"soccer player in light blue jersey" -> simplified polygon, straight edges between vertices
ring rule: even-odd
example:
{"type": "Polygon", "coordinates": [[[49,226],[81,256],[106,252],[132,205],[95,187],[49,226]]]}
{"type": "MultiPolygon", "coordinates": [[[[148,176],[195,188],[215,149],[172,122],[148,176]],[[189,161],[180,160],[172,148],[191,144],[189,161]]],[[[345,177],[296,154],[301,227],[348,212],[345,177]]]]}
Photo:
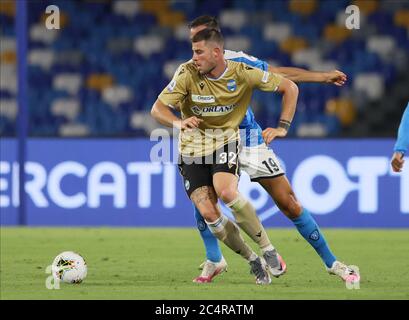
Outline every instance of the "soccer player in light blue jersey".
{"type": "Polygon", "coordinates": [[[397,172],[401,172],[403,167],[404,162],[403,158],[409,147],[409,101],[408,103],[402,117],[400,125],[398,131],[398,137],[394,147],[394,153],[391,161],[391,165],[393,169],[393,171],[397,172]]]}
{"type": "MultiPolygon", "coordinates": [[[[353,266],[348,266],[338,260],[331,251],[323,235],[313,217],[298,201],[283,170],[280,165],[278,160],[273,151],[268,146],[275,137],[284,137],[287,133],[290,123],[281,120],[277,128],[267,128],[263,131],[255,120],[253,113],[250,106],[240,126],[241,136],[243,147],[239,155],[240,168],[248,173],[252,181],[258,182],[269,194],[283,213],[292,221],[299,232],[308,243],[313,247],[324,263],[328,272],[336,275],[348,282],[358,282],[360,278],[359,270],[353,266]]],[[[258,68],[269,72],[278,73],[295,82],[312,82],[331,83],[341,87],[347,79],[345,74],[337,70],[329,72],[313,72],[298,68],[269,66],[266,62],[241,52],[225,50],[225,59],[246,63],[251,67],[258,68]]],[[[205,246],[207,260],[201,265],[202,273],[192,281],[199,283],[211,282],[215,276],[227,270],[227,263],[223,257],[217,240],[210,231],[197,209],[195,208],[195,216],[199,230],[205,246]]],[[[202,16],[197,18],[189,24],[191,37],[205,28],[220,30],[219,24],[215,18],[210,16],[202,16]]],[[[284,273],[286,265],[277,253],[276,261],[276,277],[284,273]]]]}

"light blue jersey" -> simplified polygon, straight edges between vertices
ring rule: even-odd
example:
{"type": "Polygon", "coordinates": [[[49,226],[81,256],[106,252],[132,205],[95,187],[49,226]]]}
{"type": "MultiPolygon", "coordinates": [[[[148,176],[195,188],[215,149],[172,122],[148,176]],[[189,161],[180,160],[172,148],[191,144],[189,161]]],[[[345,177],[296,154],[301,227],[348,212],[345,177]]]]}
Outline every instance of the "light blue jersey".
{"type": "Polygon", "coordinates": [[[398,131],[398,136],[394,149],[395,152],[400,152],[404,154],[408,151],[409,145],[409,103],[408,103],[402,117],[400,125],[398,131]]]}
{"type": "MultiPolygon", "coordinates": [[[[250,106],[249,106],[243,120],[239,126],[241,136],[241,140],[244,146],[249,147],[258,145],[264,142],[262,135],[262,130],[258,123],[255,120],[254,114],[250,106]]],[[[241,51],[239,52],[229,50],[225,50],[224,55],[225,59],[234,61],[238,62],[242,62],[252,67],[258,68],[264,71],[268,71],[268,66],[267,62],[258,59],[252,56],[248,55],[241,51]]]]}

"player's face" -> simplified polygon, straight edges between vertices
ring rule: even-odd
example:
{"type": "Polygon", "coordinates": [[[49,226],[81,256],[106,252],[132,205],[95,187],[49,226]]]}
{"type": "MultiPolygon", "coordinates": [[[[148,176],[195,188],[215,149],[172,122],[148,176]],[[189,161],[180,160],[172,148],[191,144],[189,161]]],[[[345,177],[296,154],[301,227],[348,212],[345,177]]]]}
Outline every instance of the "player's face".
{"type": "Polygon", "coordinates": [[[211,72],[216,66],[216,60],[215,51],[214,47],[204,41],[197,42],[193,43],[192,42],[193,57],[192,59],[200,73],[203,74],[207,74],[211,72]]]}

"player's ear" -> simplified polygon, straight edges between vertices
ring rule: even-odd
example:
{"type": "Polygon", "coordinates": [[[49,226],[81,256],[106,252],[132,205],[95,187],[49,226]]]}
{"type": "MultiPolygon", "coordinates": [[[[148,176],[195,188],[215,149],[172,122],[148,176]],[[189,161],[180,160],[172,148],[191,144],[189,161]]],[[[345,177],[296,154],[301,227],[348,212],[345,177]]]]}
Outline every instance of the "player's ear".
{"type": "Polygon", "coordinates": [[[216,46],[215,46],[213,50],[214,54],[216,58],[219,58],[222,53],[222,51],[220,47],[216,46]]]}

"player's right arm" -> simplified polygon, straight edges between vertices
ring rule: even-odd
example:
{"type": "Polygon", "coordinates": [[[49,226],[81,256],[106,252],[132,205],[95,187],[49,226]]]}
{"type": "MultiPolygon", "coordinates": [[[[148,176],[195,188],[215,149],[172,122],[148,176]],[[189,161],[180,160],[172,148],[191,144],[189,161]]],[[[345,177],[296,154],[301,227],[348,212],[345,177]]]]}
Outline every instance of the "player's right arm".
{"type": "Polygon", "coordinates": [[[188,94],[189,73],[184,64],[178,67],[172,80],[164,90],[160,93],[151,110],[151,115],[160,123],[168,127],[174,127],[178,129],[192,129],[198,127],[202,120],[194,116],[182,120],[173,113],[172,109],[186,98],[188,94]]]}
{"type": "Polygon", "coordinates": [[[173,114],[171,108],[166,105],[158,99],[157,99],[154,104],[151,110],[151,114],[153,118],[154,118],[161,124],[168,127],[174,127],[181,130],[197,128],[202,120],[194,116],[188,118],[183,120],[173,114]]]}

